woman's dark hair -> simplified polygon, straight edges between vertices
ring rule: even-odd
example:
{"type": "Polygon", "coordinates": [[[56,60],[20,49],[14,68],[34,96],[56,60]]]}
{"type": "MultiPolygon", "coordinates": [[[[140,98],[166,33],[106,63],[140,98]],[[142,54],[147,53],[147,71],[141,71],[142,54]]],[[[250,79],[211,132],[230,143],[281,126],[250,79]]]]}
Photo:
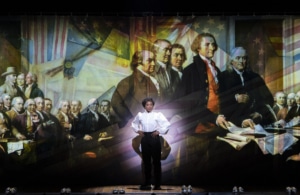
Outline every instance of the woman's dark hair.
{"type": "Polygon", "coordinates": [[[153,103],[153,106],[155,104],[154,100],[150,97],[146,97],[148,98],[145,98],[142,102],[143,107],[145,107],[147,102],[149,102],[149,101],[153,103]]]}

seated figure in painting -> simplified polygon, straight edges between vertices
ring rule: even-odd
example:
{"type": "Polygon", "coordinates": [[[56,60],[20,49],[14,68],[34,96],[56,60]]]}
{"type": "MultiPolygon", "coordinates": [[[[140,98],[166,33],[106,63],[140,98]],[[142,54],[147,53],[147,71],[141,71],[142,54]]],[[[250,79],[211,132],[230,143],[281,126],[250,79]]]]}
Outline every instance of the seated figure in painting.
{"type": "Polygon", "coordinates": [[[119,121],[119,120],[115,114],[110,110],[112,110],[111,103],[109,100],[105,99],[101,101],[100,106],[100,114],[102,114],[108,121],[111,125],[117,124],[119,121]]]}
{"type": "Polygon", "coordinates": [[[16,97],[14,97],[11,104],[12,107],[11,108],[8,112],[7,110],[6,113],[9,117],[11,121],[12,120],[18,115],[22,113],[23,113],[24,99],[23,101],[22,97],[18,96],[16,97]]]}
{"type": "Polygon", "coordinates": [[[286,112],[287,108],[287,94],[283,91],[277,91],[275,95],[276,103],[274,103],[273,108],[274,112],[276,116],[277,120],[283,119],[286,117],[281,113],[286,112]]]}
{"type": "MultiPolygon", "coordinates": [[[[100,142],[100,138],[107,138],[107,128],[111,125],[108,121],[104,116],[100,114],[98,110],[99,106],[98,100],[95,98],[91,98],[88,102],[88,107],[86,112],[82,114],[79,122],[78,123],[78,128],[80,136],[78,136],[79,140],[78,138],[76,142],[77,149],[82,151],[83,153],[91,150],[98,149],[98,145],[100,142]]],[[[97,152],[94,152],[94,155],[97,155],[97,152]]]]}
{"type": "Polygon", "coordinates": [[[292,92],[293,93],[289,93],[287,96],[286,102],[286,106],[281,108],[278,112],[277,115],[277,119],[285,119],[285,121],[288,114],[289,116],[288,118],[291,117],[291,115],[294,115],[290,112],[293,112],[294,109],[291,109],[296,106],[295,98],[296,94],[292,92]]]}
{"type": "Polygon", "coordinates": [[[24,163],[36,163],[37,159],[37,151],[40,149],[36,149],[43,145],[41,145],[41,144],[45,138],[45,132],[42,125],[42,120],[36,111],[36,105],[34,100],[32,99],[27,99],[24,104],[24,106],[25,112],[16,116],[12,121],[12,131],[14,136],[19,140],[27,140],[28,142],[26,146],[23,151],[20,152],[25,153],[15,159],[20,160],[24,163]]]}
{"type": "Polygon", "coordinates": [[[255,124],[267,125],[277,121],[270,107],[274,104],[274,99],[270,91],[261,76],[251,70],[248,64],[248,60],[246,50],[242,47],[235,47],[231,52],[230,58],[227,64],[227,70],[223,71],[220,76],[222,81],[220,84],[219,92],[220,96],[220,109],[221,113],[225,115],[226,119],[238,126],[244,126],[243,121],[246,119],[253,120],[255,124]]]}
{"type": "Polygon", "coordinates": [[[73,118],[73,131],[71,131],[71,134],[76,138],[80,138],[79,125],[80,120],[81,118],[81,114],[82,104],[81,100],[72,100],[71,103],[70,108],[71,106],[70,112],[73,118]]]}
{"type": "MultiPolygon", "coordinates": [[[[299,126],[300,122],[300,91],[298,91],[295,95],[295,104],[291,106],[291,107],[287,112],[284,118],[280,118],[274,125],[276,126],[287,127],[299,126]]],[[[277,113],[281,113],[280,111],[277,113]]],[[[281,111],[283,109],[282,107],[281,111]]]]}

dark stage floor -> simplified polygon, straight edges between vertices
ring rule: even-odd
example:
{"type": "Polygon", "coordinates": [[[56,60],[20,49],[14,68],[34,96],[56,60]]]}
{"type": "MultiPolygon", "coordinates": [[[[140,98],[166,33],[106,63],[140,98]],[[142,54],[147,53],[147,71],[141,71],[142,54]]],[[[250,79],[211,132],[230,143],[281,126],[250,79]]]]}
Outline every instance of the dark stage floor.
{"type": "MultiPolygon", "coordinates": [[[[192,186],[192,193],[184,192],[182,190],[182,186],[162,185],[160,190],[140,190],[138,185],[127,185],[105,186],[88,187],[80,186],[63,186],[59,189],[59,185],[47,186],[49,187],[41,186],[37,186],[30,188],[14,187],[18,190],[16,194],[23,195],[36,195],[40,194],[42,195],[46,195],[79,194],[91,195],[118,194],[139,194],[144,195],[148,194],[155,195],[163,194],[176,195],[186,195],[190,194],[199,195],[228,195],[232,194],[255,195],[287,195],[285,194],[296,195],[300,192],[287,192],[286,187],[281,187],[281,188],[273,186],[267,186],[264,188],[260,187],[250,186],[242,187],[244,191],[243,193],[232,193],[232,186],[213,186],[204,188],[200,187],[196,187],[192,186]],[[69,189],[72,193],[63,193],[69,189]]],[[[6,192],[7,187],[1,186],[0,195],[8,194],[6,192]]]]}

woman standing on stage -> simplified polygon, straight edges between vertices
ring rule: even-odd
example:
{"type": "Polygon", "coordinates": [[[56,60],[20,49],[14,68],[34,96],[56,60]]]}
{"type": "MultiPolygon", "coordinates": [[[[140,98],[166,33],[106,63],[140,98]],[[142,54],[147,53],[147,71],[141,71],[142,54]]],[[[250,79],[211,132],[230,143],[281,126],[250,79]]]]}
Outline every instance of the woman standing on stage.
{"type": "Polygon", "coordinates": [[[160,190],[161,178],[161,172],[162,174],[161,165],[161,145],[159,135],[161,134],[165,134],[169,131],[170,123],[166,118],[161,112],[154,112],[153,110],[155,102],[152,98],[145,98],[142,102],[143,107],[145,108],[145,112],[139,112],[134,119],[132,123],[133,130],[137,133],[142,137],[141,142],[142,158],[144,165],[144,169],[145,183],[139,187],[142,190],[151,190],[151,176],[152,168],[151,161],[153,162],[154,174],[155,179],[154,184],[154,190],[160,190]]]}

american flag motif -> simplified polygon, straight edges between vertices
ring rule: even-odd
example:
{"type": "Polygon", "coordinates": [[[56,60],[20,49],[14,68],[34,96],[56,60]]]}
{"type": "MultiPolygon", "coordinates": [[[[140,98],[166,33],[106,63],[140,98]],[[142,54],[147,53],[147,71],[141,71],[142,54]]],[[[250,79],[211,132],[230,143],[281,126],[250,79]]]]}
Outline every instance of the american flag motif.
{"type": "Polygon", "coordinates": [[[119,66],[128,67],[129,53],[129,18],[111,17],[87,17],[71,17],[68,32],[67,45],[66,60],[72,62],[75,69],[74,76],[78,77],[77,76],[84,65],[88,60],[88,63],[98,65],[102,64],[103,59],[101,59],[97,62],[94,61],[94,56],[98,56],[99,52],[107,54],[111,60],[118,59],[118,62],[114,65],[119,66]]]}
{"type": "Polygon", "coordinates": [[[180,17],[175,17],[163,18],[159,18],[156,21],[157,24],[156,29],[156,38],[164,38],[169,40],[173,43],[180,43],[185,47],[187,56],[187,60],[183,66],[185,67],[192,62],[194,53],[191,50],[191,45],[194,39],[198,34],[203,32],[210,33],[214,35],[219,48],[216,52],[213,59],[218,67],[222,70],[224,70],[228,55],[226,52],[227,45],[226,40],[227,31],[224,29],[227,25],[227,21],[218,16],[219,17],[200,17],[190,16],[180,17]]]}
{"type": "Polygon", "coordinates": [[[68,16],[55,16],[51,17],[47,16],[26,16],[22,18],[22,27],[21,34],[23,45],[24,57],[28,60],[31,65],[39,64],[65,57],[66,43],[67,38],[68,16]]]}
{"type": "Polygon", "coordinates": [[[285,134],[278,134],[268,135],[267,137],[263,138],[256,138],[255,141],[258,145],[263,153],[266,154],[270,154],[274,155],[278,154],[282,155],[285,150],[286,150],[297,141],[298,141],[298,138],[294,137],[292,134],[288,133],[283,133],[285,134]]]}
{"type": "Polygon", "coordinates": [[[284,27],[283,31],[284,47],[284,52],[285,56],[292,56],[294,60],[293,60],[295,64],[296,64],[300,63],[300,19],[285,19],[283,27],[284,27]]]}
{"type": "Polygon", "coordinates": [[[298,76],[295,76],[300,73],[300,48],[299,50],[300,42],[300,19],[298,18],[289,17],[284,20],[283,25],[283,84],[286,91],[291,91],[296,92],[300,90],[299,86],[300,80],[298,76]]]}

